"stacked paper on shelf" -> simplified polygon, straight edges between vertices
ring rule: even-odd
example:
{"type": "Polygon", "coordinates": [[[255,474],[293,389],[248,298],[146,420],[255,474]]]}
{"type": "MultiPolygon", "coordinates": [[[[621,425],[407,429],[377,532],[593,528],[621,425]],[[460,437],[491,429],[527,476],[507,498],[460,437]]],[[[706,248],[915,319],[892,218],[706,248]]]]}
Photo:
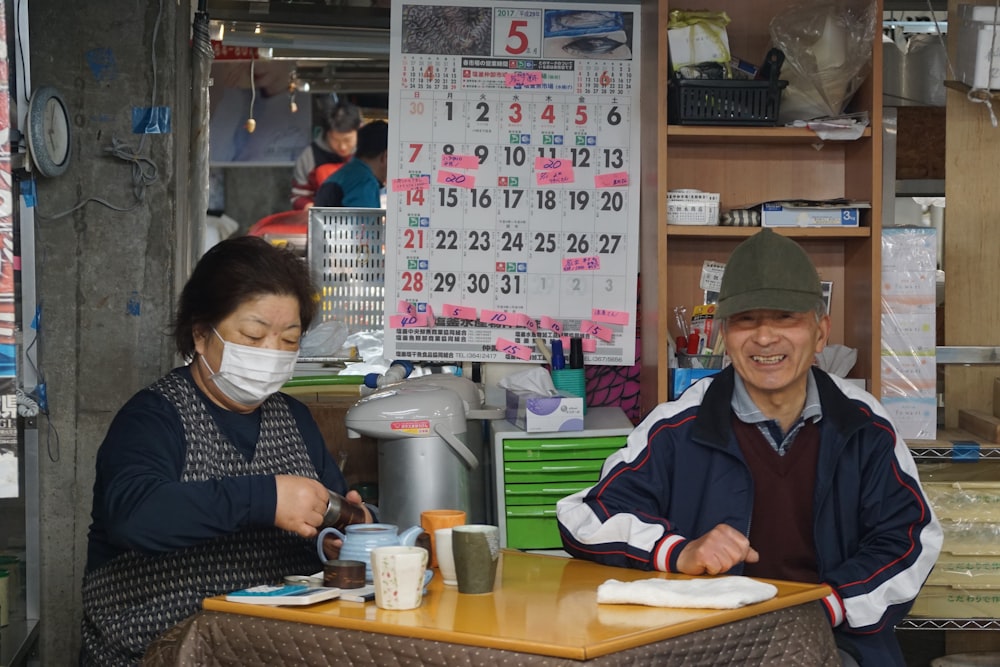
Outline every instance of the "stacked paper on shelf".
{"type": "Polygon", "coordinates": [[[934,472],[921,474],[924,491],[941,523],[944,534],[942,550],[934,569],[914,603],[910,615],[940,618],[1000,618],[1000,506],[1000,481],[983,481],[977,466],[960,463],[939,465],[934,472]]]}
{"type": "Polygon", "coordinates": [[[937,241],[935,228],[887,228],[882,232],[882,269],[881,364],[882,390],[881,401],[891,415],[900,435],[905,439],[932,439],[936,437],[937,413],[936,339],[936,289],[937,241]]]}

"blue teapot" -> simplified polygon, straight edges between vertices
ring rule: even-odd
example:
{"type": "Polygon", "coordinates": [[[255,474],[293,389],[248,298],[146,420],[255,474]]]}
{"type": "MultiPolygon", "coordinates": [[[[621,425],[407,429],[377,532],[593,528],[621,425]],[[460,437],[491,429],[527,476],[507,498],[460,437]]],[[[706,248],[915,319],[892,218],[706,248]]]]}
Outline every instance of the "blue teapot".
{"type": "Polygon", "coordinates": [[[423,532],[421,526],[413,526],[399,533],[396,525],[377,523],[347,525],[343,532],[333,527],[324,528],[317,536],[317,551],[320,559],[324,564],[328,560],[323,551],[323,540],[326,535],[333,535],[344,541],[340,551],[339,559],[360,561],[365,563],[367,583],[371,583],[373,579],[370,554],[372,549],[383,546],[415,546],[418,536],[423,532]]]}

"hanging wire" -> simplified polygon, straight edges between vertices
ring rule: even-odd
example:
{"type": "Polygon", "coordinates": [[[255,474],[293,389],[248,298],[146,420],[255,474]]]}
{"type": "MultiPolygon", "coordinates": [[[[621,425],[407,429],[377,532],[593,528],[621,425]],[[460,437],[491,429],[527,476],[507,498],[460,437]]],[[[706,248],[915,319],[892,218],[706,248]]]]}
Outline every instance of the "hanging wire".
{"type": "MultiPolygon", "coordinates": [[[[104,152],[112,156],[131,163],[132,185],[135,201],[132,205],[125,207],[113,204],[101,197],[87,197],[70,208],[61,212],[49,215],[43,213],[37,203],[35,208],[37,217],[48,220],[55,220],[75,212],[91,202],[97,203],[115,211],[126,212],[134,210],[144,203],[146,189],[158,180],[158,168],[151,158],[143,156],[147,135],[144,131],[140,136],[139,146],[134,149],[125,142],[112,136],[112,146],[104,148],[104,152]]],[[[151,113],[155,107],[158,91],[156,48],[157,38],[163,14],[163,0],[159,0],[157,13],[150,42],[150,59],[152,71],[152,82],[150,96],[151,101],[150,105],[151,113]]]]}

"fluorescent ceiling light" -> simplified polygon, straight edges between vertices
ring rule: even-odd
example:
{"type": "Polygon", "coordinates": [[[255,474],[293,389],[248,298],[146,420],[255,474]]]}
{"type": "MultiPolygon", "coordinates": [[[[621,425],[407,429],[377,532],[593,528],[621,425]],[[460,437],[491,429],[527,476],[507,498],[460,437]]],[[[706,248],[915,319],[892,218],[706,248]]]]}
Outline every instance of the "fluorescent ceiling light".
{"type": "Polygon", "coordinates": [[[224,45],[247,47],[269,47],[273,49],[289,49],[324,52],[328,57],[389,56],[389,34],[387,30],[359,28],[344,28],[300,25],[212,21],[212,28],[219,23],[225,28],[222,40],[224,45]]]}

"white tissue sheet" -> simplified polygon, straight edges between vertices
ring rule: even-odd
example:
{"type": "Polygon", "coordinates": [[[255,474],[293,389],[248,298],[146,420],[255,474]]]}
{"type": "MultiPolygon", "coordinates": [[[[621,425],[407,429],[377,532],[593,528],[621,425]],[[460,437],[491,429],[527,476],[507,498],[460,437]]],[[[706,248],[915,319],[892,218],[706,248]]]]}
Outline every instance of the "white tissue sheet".
{"type": "Polygon", "coordinates": [[[557,393],[548,371],[538,366],[527,370],[511,374],[500,379],[497,384],[500,388],[515,391],[527,391],[544,396],[553,396],[557,393]]]}
{"type": "Polygon", "coordinates": [[[767,600],[776,596],[778,590],[774,585],[741,576],[729,576],[706,579],[670,580],[655,578],[626,582],[610,579],[597,588],[597,603],[602,604],[634,604],[659,607],[720,609],[733,609],[767,600]]]}

